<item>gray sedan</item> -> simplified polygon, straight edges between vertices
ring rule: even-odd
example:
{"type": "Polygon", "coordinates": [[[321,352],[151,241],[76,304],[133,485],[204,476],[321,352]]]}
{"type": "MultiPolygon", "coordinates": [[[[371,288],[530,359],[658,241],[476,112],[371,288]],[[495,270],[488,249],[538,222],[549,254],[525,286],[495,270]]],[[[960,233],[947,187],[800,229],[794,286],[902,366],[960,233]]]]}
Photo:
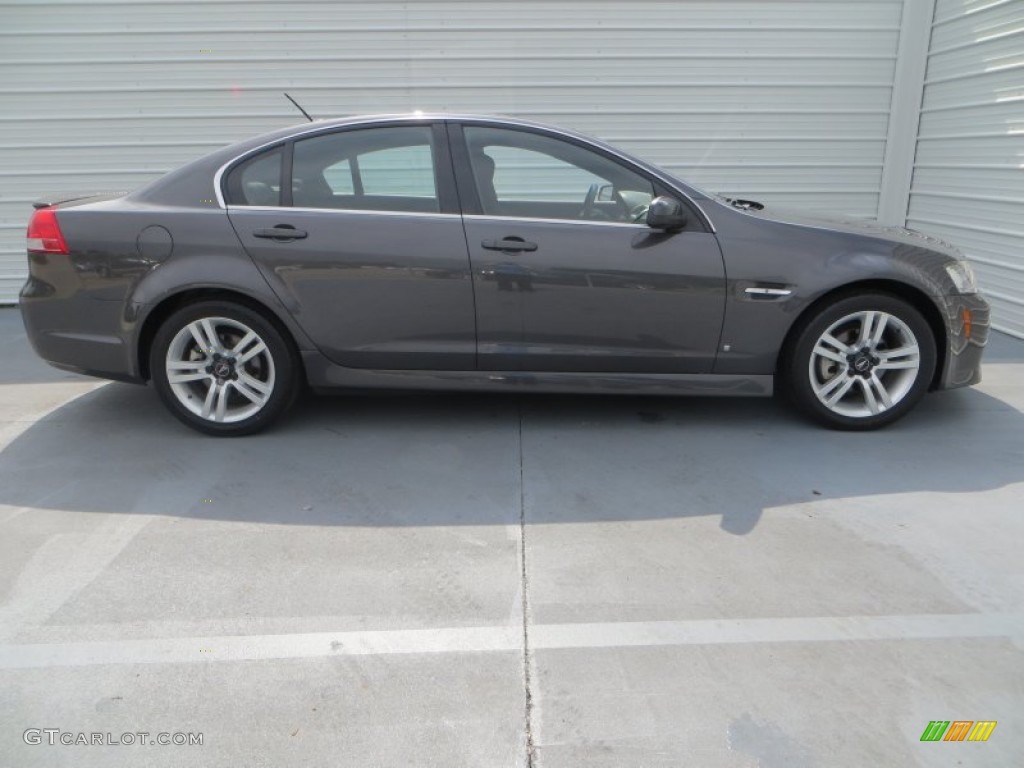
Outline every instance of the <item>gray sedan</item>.
{"type": "Polygon", "coordinates": [[[152,383],[166,405],[182,422],[211,435],[244,435],[264,428],[284,412],[302,387],[536,391],[767,396],[778,388],[807,416],[834,428],[870,430],[905,415],[927,391],[975,384],[988,331],[989,311],[959,250],[921,233],[859,221],[825,220],[707,193],[615,148],[570,132],[513,119],[420,114],[325,121],[275,132],[219,150],[122,197],[55,196],[39,202],[28,228],[29,278],[21,293],[21,312],[36,352],[58,367],[107,378],[152,383]]]}

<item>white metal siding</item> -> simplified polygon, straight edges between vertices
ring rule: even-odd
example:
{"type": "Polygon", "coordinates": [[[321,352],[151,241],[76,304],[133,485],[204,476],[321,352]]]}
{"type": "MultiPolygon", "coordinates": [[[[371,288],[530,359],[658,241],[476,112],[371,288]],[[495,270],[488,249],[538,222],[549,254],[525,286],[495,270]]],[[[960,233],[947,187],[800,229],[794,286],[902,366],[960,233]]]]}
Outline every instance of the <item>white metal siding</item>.
{"type": "Polygon", "coordinates": [[[421,109],[503,113],[545,121],[599,135],[711,189],[781,203],[870,217],[876,214],[903,0],[673,0],[483,0],[343,2],[244,0],[240,2],[63,2],[0,2],[0,301],[13,300],[25,274],[24,231],[31,199],[53,190],[115,190],[132,188],[208,150],[262,131],[302,121],[280,93],[288,90],[315,116],[421,109]]]}
{"type": "Polygon", "coordinates": [[[1024,0],[938,0],[931,40],[907,225],[946,238],[963,248],[972,261],[994,310],[994,326],[1024,338],[1024,0]]]}

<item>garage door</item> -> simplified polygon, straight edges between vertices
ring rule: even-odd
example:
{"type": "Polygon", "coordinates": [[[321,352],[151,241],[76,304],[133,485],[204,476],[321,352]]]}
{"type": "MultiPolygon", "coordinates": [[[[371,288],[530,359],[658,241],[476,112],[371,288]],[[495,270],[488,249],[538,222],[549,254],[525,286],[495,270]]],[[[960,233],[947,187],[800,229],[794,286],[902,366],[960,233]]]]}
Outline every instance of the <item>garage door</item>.
{"type": "Polygon", "coordinates": [[[288,90],[316,117],[424,109],[510,114],[576,128],[616,142],[711,189],[776,202],[863,216],[876,215],[902,0],[710,0],[689,2],[583,0],[308,2],[149,2],[5,1],[0,47],[0,302],[14,301],[25,272],[24,229],[32,198],[54,191],[114,191],[133,188],[167,170],[226,143],[302,120],[281,94],[288,90]]]}
{"type": "Polygon", "coordinates": [[[907,225],[943,237],[960,246],[970,257],[994,309],[993,325],[1024,338],[1024,0],[938,0],[931,40],[907,225]]]}

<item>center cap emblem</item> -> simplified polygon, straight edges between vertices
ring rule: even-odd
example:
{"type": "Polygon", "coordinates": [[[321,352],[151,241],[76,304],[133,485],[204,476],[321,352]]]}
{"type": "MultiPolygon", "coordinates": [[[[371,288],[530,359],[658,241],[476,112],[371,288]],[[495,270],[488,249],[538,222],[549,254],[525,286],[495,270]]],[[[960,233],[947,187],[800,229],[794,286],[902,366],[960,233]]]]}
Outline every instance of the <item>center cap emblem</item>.
{"type": "Polygon", "coordinates": [[[865,373],[870,369],[872,364],[870,359],[865,356],[859,356],[854,363],[855,370],[859,373],[865,373]]]}
{"type": "Polygon", "coordinates": [[[225,362],[217,362],[214,367],[214,374],[219,378],[225,378],[229,376],[231,372],[231,366],[225,362]]]}

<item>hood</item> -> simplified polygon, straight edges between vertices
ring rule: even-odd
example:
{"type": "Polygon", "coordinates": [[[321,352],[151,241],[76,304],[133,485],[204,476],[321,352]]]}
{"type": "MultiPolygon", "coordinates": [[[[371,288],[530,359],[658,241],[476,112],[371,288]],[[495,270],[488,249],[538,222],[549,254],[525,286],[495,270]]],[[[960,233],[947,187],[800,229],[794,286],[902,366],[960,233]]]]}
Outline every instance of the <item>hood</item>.
{"type": "Polygon", "coordinates": [[[883,225],[873,220],[824,215],[813,215],[804,213],[798,210],[768,206],[762,206],[758,209],[753,207],[740,208],[745,214],[764,219],[792,225],[819,228],[876,238],[892,242],[925,248],[958,259],[964,258],[962,252],[953,245],[938,238],[904,227],[883,225]]]}

